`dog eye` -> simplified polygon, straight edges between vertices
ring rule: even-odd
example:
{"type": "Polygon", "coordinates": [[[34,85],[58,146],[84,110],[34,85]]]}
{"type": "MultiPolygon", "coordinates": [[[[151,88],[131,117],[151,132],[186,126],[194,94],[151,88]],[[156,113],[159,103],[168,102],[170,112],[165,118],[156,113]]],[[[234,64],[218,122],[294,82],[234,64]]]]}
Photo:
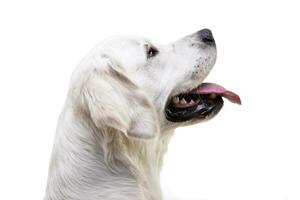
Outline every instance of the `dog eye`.
{"type": "Polygon", "coordinates": [[[157,55],[159,52],[157,48],[153,47],[150,46],[147,51],[147,57],[148,59],[157,55]]]}

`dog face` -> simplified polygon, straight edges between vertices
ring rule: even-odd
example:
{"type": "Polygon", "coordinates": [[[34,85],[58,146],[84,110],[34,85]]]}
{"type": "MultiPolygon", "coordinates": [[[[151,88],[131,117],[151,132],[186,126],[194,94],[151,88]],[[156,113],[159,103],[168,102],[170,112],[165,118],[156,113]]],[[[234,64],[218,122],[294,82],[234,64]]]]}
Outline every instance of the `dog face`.
{"type": "Polygon", "coordinates": [[[138,37],[117,37],[111,38],[101,43],[92,50],[83,60],[73,74],[71,85],[71,90],[74,98],[88,114],[97,126],[108,125],[134,137],[152,137],[161,129],[170,129],[189,124],[198,122],[212,117],[221,109],[223,102],[220,95],[208,96],[201,98],[201,93],[199,87],[212,68],[216,60],[216,47],[214,39],[210,30],[204,29],[191,35],[189,35],[173,43],[166,45],[157,45],[144,38],[138,37]]]}

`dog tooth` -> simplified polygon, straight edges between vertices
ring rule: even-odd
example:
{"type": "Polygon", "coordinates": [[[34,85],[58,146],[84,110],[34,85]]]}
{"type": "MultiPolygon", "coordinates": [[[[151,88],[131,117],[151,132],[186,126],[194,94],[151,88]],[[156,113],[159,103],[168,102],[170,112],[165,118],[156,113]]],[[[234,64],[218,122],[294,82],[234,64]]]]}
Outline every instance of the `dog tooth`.
{"type": "Polygon", "coordinates": [[[196,103],[192,100],[188,103],[192,105],[196,103]]]}
{"type": "Polygon", "coordinates": [[[172,99],[173,103],[178,104],[179,102],[179,97],[177,96],[172,99]]]}
{"type": "Polygon", "coordinates": [[[180,104],[187,104],[186,100],[183,98],[184,99],[180,100],[180,104]]]}

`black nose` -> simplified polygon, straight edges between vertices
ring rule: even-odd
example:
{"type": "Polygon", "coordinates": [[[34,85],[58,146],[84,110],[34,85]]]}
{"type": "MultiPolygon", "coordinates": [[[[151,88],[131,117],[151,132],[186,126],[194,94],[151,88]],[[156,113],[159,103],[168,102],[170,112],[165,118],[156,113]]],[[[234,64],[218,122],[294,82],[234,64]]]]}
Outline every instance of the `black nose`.
{"type": "Polygon", "coordinates": [[[209,45],[214,45],[215,43],[211,30],[207,29],[203,29],[199,31],[198,30],[198,34],[197,32],[199,38],[200,38],[201,41],[209,45]]]}

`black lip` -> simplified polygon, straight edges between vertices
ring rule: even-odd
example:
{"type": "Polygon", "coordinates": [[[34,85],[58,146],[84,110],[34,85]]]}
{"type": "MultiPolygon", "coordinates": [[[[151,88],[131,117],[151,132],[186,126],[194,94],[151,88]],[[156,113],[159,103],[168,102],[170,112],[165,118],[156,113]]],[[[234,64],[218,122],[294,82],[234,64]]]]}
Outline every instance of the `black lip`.
{"type": "Polygon", "coordinates": [[[221,109],[223,105],[223,100],[221,96],[217,96],[216,98],[212,100],[212,99],[203,98],[198,104],[192,107],[186,108],[180,108],[180,109],[172,107],[171,104],[168,104],[165,111],[166,117],[167,120],[173,122],[184,122],[193,119],[203,119],[216,115],[221,109]]]}

